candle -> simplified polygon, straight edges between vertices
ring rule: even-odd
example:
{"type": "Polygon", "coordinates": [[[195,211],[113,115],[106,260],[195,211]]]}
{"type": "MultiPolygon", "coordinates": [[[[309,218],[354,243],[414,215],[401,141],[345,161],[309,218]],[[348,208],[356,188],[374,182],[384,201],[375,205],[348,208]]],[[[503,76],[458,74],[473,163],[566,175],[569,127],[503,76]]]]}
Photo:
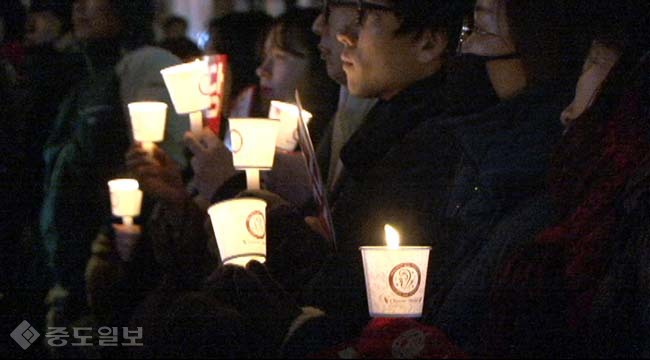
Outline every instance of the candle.
{"type": "Polygon", "coordinates": [[[128,104],[132,127],[134,140],[141,142],[143,147],[149,154],[153,154],[154,143],[162,141],[164,138],[167,109],[167,104],[162,102],[134,102],[128,104]]]}
{"type": "Polygon", "coordinates": [[[362,255],[368,300],[369,312],[372,317],[420,317],[422,312],[430,247],[418,246],[400,246],[400,235],[396,229],[387,224],[384,228],[387,246],[366,246],[360,247],[362,255]]]}
{"type": "Polygon", "coordinates": [[[133,225],[133,217],[140,215],[143,193],[139,189],[139,183],[134,179],[115,179],[108,182],[111,204],[112,214],[117,217],[121,217],[124,225],[133,225]]]}
{"type": "Polygon", "coordinates": [[[197,59],[193,62],[186,63],[173,66],[160,70],[172,100],[175,109],[178,114],[190,114],[190,126],[192,132],[197,133],[202,129],[202,110],[210,108],[211,104],[212,85],[210,80],[210,76],[206,62],[197,59]]]}
{"type": "Polygon", "coordinates": [[[260,189],[259,174],[259,170],[270,170],[273,165],[279,120],[260,118],[231,118],[229,121],[229,133],[230,147],[233,157],[233,164],[236,170],[246,170],[247,180],[248,189],[260,189]]]}
{"type": "Polygon", "coordinates": [[[211,206],[208,211],[223,264],[234,264],[244,266],[251,260],[265,262],[266,250],[266,221],[265,217],[266,207],[266,202],[260,199],[252,198],[239,198],[220,202],[211,206]]]}
{"type": "MultiPolygon", "coordinates": [[[[276,143],[276,147],[285,151],[292,151],[296,148],[298,141],[298,131],[299,109],[296,105],[284,102],[277,101],[273,100],[271,104],[269,112],[269,118],[280,120],[280,126],[276,143]]],[[[302,117],[305,122],[306,126],[312,117],[310,112],[303,110],[302,113],[302,117]]]]}

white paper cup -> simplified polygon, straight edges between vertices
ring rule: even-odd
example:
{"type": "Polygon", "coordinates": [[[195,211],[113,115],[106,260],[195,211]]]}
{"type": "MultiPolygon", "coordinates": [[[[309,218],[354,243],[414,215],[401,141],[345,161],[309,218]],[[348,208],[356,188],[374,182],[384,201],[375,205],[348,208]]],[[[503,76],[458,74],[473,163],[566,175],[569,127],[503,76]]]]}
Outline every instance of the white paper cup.
{"type": "Polygon", "coordinates": [[[273,165],[277,135],[280,120],[261,118],[231,118],[229,121],[229,134],[231,150],[233,155],[233,165],[238,170],[250,169],[253,168],[261,170],[270,170],[273,165]]]}
{"type": "Polygon", "coordinates": [[[128,104],[128,106],[133,132],[134,140],[141,142],[159,142],[164,140],[166,118],[167,112],[167,104],[162,102],[134,102],[128,104]]]}
{"type": "Polygon", "coordinates": [[[266,253],[266,201],[254,198],[241,198],[219,202],[208,209],[220,254],[223,263],[245,266],[250,260],[265,261],[266,253]]]}
{"type": "Polygon", "coordinates": [[[116,179],[108,182],[111,203],[112,215],[119,217],[134,217],[140,215],[143,193],[139,189],[139,185],[136,179],[116,179]]]}
{"type": "MultiPolygon", "coordinates": [[[[299,141],[298,134],[299,109],[296,105],[273,100],[269,110],[269,118],[280,120],[280,126],[276,143],[276,147],[286,151],[293,151],[296,147],[299,141]]],[[[303,110],[302,116],[306,126],[313,116],[310,112],[303,110]]]]}
{"type": "Polygon", "coordinates": [[[210,96],[212,92],[212,86],[210,82],[210,76],[208,72],[208,68],[205,62],[197,60],[193,62],[181,64],[166,68],[160,71],[171,97],[176,112],[180,114],[187,114],[193,112],[200,111],[209,108],[211,104],[210,96]]]}
{"type": "Polygon", "coordinates": [[[380,246],[359,247],[362,253],[370,317],[409,318],[416,318],[421,317],[423,307],[430,247],[405,246],[396,249],[380,246]]]}

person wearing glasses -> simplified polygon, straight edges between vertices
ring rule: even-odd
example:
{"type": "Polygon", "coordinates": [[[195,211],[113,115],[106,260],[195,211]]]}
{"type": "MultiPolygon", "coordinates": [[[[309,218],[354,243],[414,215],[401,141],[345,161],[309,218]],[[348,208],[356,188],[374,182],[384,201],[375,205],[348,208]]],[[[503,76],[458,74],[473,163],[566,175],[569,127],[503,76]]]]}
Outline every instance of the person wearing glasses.
{"type": "MultiPolygon", "coordinates": [[[[296,297],[283,296],[274,283],[282,280],[290,266],[283,267],[274,260],[283,255],[269,252],[266,266],[251,261],[247,268],[224,266],[215,272],[208,283],[211,292],[246,316],[264,341],[259,346],[271,352],[281,350],[290,356],[302,356],[316,351],[325,344],[355,337],[368,320],[368,312],[364,279],[359,246],[383,243],[382,226],[388,222],[402,231],[406,244],[428,244],[427,231],[434,228],[429,220],[442,210],[447,186],[458,158],[457,148],[450,134],[442,131],[431,134],[429,147],[406,154],[410,161],[386,155],[399,153],[403,138],[420,124],[441,114],[445,106],[444,87],[444,68],[450,52],[457,47],[452,35],[459,31],[462,20],[462,8],[457,1],[432,1],[424,2],[412,0],[374,1],[325,1],[320,21],[330,26],[342,48],[340,59],[350,94],[362,98],[378,98],[378,102],[368,113],[359,128],[342,147],[340,156],[343,166],[341,174],[330,195],[338,249],[305,286],[301,286],[296,297]],[[434,158],[428,150],[434,147],[437,151],[434,158]],[[329,315],[322,318],[323,311],[329,315]]],[[[283,233],[274,230],[270,213],[267,228],[268,243],[281,243],[286,248],[295,248],[305,239],[318,233],[318,228],[291,229],[283,233]]]]}

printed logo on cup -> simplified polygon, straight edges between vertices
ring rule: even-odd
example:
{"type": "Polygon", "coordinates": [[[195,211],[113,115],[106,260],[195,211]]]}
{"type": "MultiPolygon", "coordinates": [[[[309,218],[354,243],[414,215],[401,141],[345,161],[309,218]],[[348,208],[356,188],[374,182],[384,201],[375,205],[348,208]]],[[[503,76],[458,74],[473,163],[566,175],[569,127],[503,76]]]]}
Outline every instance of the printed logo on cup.
{"type": "Polygon", "coordinates": [[[421,273],[419,267],[413,263],[403,263],[394,267],[389,274],[389,284],[392,291],[396,294],[402,297],[409,297],[415,294],[419,288],[421,280],[421,273]]]}
{"type": "Polygon", "coordinates": [[[237,153],[242,149],[243,145],[243,138],[240,132],[236,130],[231,130],[230,132],[231,148],[231,152],[233,153],[237,153]]]}
{"type": "Polygon", "coordinates": [[[259,211],[255,211],[248,215],[246,222],[246,226],[249,233],[254,237],[258,239],[264,239],[265,235],[265,218],[263,213],[259,211]]]}

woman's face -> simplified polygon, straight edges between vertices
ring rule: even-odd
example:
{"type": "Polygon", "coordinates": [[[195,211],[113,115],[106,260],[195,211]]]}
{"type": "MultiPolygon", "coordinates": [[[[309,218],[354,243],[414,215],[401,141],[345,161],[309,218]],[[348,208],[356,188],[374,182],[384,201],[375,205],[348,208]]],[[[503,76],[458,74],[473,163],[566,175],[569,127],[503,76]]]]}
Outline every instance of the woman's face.
{"type": "Polygon", "coordinates": [[[277,36],[275,31],[271,31],[265,42],[264,49],[264,58],[262,64],[256,69],[256,73],[259,78],[260,93],[264,101],[277,100],[288,102],[293,102],[295,89],[300,81],[305,77],[308,67],[308,63],[307,59],[296,56],[281,49],[274,45],[273,37],[277,36]]]}
{"type": "Polygon", "coordinates": [[[620,56],[619,52],[611,48],[597,42],[593,42],[587,57],[583,66],[582,73],[576,85],[575,96],[572,102],[561,114],[561,121],[566,125],[584,113],[593,103],[603,83],[611,70],[618,60],[620,56]]]}

